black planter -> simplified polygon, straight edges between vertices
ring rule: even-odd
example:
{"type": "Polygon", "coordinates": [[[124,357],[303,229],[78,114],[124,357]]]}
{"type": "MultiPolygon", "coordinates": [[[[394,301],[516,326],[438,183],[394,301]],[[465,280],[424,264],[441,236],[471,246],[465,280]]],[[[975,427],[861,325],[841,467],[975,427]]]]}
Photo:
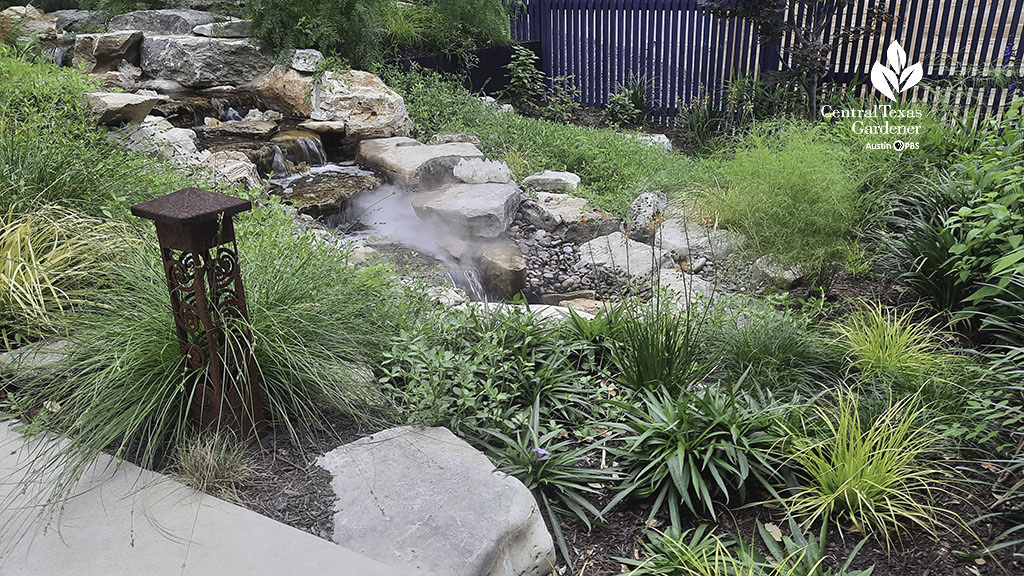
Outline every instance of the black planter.
{"type": "MultiPolygon", "coordinates": [[[[450,73],[459,72],[467,73],[468,88],[475,92],[482,91],[489,95],[498,95],[508,84],[507,66],[510,62],[513,44],[487,47],[472,51],[476,64],[467,71],[461,58],[450,54],[436,54],[399,59],[392,62],[407,70],[414,63],[424,68],[450,73]]],[[[531,50],[539,56],[540,48],[540,41],[524,41],[515,43],[531,50]]]]}

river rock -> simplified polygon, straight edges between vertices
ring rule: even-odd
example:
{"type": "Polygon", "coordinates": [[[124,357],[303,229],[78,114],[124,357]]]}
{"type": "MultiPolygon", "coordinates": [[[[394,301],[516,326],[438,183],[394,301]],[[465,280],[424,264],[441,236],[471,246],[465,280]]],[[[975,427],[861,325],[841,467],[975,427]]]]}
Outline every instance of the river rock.
{"type": "Polygon", "coordinates": [[[49,40],[56,39],[59,31],[57,18],[45,13],[31,5],[11,6],[0,12],[0,16],[5,17],[19,26],[21,33],[26,36],[49,40]]]}
{"type": "Polygon", "coordinates": [[[312,110],[310,99],[313,82],[312,76],[301,73],[289,67],[283,66],[274,66],[270,71],[253,82],[249,88],[264,99],[280,103],[300,116],[308,116],[312,110]]]}
{"type": "Polygon", "coordinates": [[[666,195],[660,191],[649,191],[639,195],[631,204],[627,214],[627,230],[632,238],[641,242],[650,243],[654,240],[655,229],[661,224],[656,224],[663,219],[668,206],[666,195]]]}
{"type": "Polygon", "coordinates": [[[140,49],[143,33],[136,31],[120,31],[111,33],[97,34],[80,34],[76,35],[73,60],[73,66],[83,66],[85,73],[103,73],[117,69],[123,60],[135,65],[140,63],[140,49]]]}
{"type": "Polygon", "coordinates": [[[215,38],[248,38],[252,36],[252,20],[246,20],[234,19],[229,21],[211,23],[198,25],[192,29],[192,33],[196,35],[215,38]]]}
{"type": "Polygon", "coordinates": [[[224,183],[234,186],[243,186],[252,190],[259,189],[262,184],[255,164],[250,161],[246,154],[238,151],[221,151],[213,153],[199,164],[199,168],[204,169],[209,173],[214,184],[224,183]]]}
{"type": "Polygon", "coordinates": [[[108,92],[89,92],[84,94],[86,103],[96,120],[98,124],[117,125],[129,122],[140,122],[144,120],[155,105],[162,100],[158,97],[154,97],[128,93],[108,92]]]}
{"type": "Polygon", "coordinates": [[[138,152],[158,156],[182,166],[193,166],[203,161],[211,154],[207,151],[199,151],[196,145],[196,134],[192,129],[176,128],[164,118],[147,116],[142,123],[128,125],[111,133],[111,138],[138,152]]]}
{"type": "Polygon", "coordinates": [[[316,72],[318,67],[325,59],[324,55],[320,51],[313,49],[300,49],[294,51],[291,58],[290,67],[298,72],[312,73],[316,72]]]}
{"type": "Polygon", "coordinates": [[[596,269],[609,275],[651,278],[655,270],[672,261],[670,255],[666,252],[628,238],[620,232],[615,232],[606,236],[599,237],[581,245],[579,249],[581,261],[590,264],[596,269]]]}
{"type": "Polygon", "coordinates": [[[554,546],[532,493],[516,479],[497,471],[488,458],[445,428],[392,428],[340,447],[318,458],[316,463],[333,475],[331,484],[336,494],[334,541],[344,547],[400,569],[427,576],[548,576],[554,563],[554,546]]]}
{"type": "Polygon", "coordinates": [[[105,27],[107,20],[102,12],[89,10],[59,10],[50,12],[49,15],[56,18],[58,28],[67,32],[83,32],[101,29],[105,27]]]}
{"type": "Polygon", "coordinates": [[[522,254],[514,241],[503,239],[495,242],[487,243],[478,253],[475,259],[475,263],[481,277],[481,281],[488,295],[497,299],[506,300],[519,293],[525,288],[527,276],[527,266],[522,254]]]}
{"type": "Polygon", "coordinates": [[[225,20],[225,18],[211,13],[188,9],[160,9],[158,10],[145,10],[129,12],[115,16],[109,21],[108,26],[109,30],[136,30],[161,35],[190,35],[196,26],[225,20]]]}
{"type": "Polygon", "coordinates": [[[537,192],[535,197],[525,199],[519,209],[525,220],[537,228],[550,232],[560,232],[569,242],[576,243],[586,242],[597,237],[607,235],[618,230],[621,223],[595,207],[585,199],[568,195],[545,192],[537,192]]]}
{"type": "Polygon", "coordinates": [[[452,235],[460,237],[464,235],[486,238],[494,238],[505,232],[515,215],[521,199],[521,192],[515,183],[497,184],[473,184],[455,183],[433,191],[416,195],[413,200],[413,208],[421,218],[431,222],[452,235]]]}
{"type": "Polygon", "coordinates": [[[524,187],[534,190],[543,191],[571,191],[577,189],[581,182],[581,178],[573,172],[544,171],[529,176],[523,180],[524,187]]]}
{"type": "Polygon", "coordinates": [[[141,54],[141,67],[146,74],[152,77],[171,79],[187,87],[198,88],[226,85],[240,85],[253,81],[273,68],[273,64],[258,51],[256,44],[246,39],[209,38],[196,36],[147,36],[143,38],[141,54]]]}
{"type": "Polygon", "coordinates": [[[483,158],[463,158],[453,167],[453,174],[460,182],[471,184],[496,183],[508,183],[512,177],[510,169],[504,162],[488,160],[483,158]]]}
{"type": "Polygon", "coordinates": [[[714,285],[699,275],[677,269],[665,269],[660,271],[657,280],[659,286],[670,289],[675,298],[675,303],[684,304],[692,303],[696,298],[712,298],[714,290],[714,285]]]}
{"type": "Polygon", "coordinates": [[[360,164],[381,172],[389,182],[408,188],[426,190],[454,181],[454,167],[462,160],[468,158],[483,158],[483,154],[474,145],[467,143],[454,143],[435,145],[425,145],[414,139],[405,137],[394,137],[381,139],[363,140],[359,145],[356,161],[360,164]]]}
{"type": "Polygon", "coordinates": [[[402,97],[388,87],[377,77],[369,72],[350,70],[345,72],[327,71],[314,83],[311,94],[312,109],[309,118],[320,121],[345,121],[347,135],[363,138],[386,138],[394,136],[406,136],[411,133],[413,126],[402,97]]]}

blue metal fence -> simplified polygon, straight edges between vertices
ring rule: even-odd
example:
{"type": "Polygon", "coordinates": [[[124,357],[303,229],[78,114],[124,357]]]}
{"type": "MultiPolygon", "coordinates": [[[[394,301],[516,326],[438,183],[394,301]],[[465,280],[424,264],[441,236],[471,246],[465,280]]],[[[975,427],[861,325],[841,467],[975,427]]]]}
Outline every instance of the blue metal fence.
{"type": "MultiPolygon", "coordinates": [[[[679,105],[707,97],[720,106],[729,79],[784,67],[778,56],[793,44],[795,38],[785,37],[775,46],[759,46],[755,27],[743,21],[718,17],[705,10],[697,0],[529,0],[526,10],[514,19],[512,28],[515,39],[541,40],[541,67],[548,76],[571,76],[571,81],[580,91],[580,100],[586,104],[605,105],[610,95],[635,76],[648,82],[648,100],[653,102],[650,119],[665,122],[677,113],[679,105]]],[[[837,44],[832,48],[830,80],[846,85],[862,96],[870,95],[870,85],[866,81],[872,62],[885,59],[885,47],[895,39],[903,45],[910,62],[922,61],[931,88],[918,87],[912,97],[924,101],[942,101],[957,110],[973,110],[980,116],[1004,107],[1012,93],[991,80],[1007,49],[1012,52],[1012,63],[1002,71],[1024,75],[1024,0],[892,0],[884,4],[871,0],[864,0],[847,4],[839,3],[827,26],[857,26],[867,24],[870,9],[884,8],[892,18],[879,34],[837,44]]],[[[804,22],[812,15],[796,4],[784,17],[790,21],[804,22]]]]}

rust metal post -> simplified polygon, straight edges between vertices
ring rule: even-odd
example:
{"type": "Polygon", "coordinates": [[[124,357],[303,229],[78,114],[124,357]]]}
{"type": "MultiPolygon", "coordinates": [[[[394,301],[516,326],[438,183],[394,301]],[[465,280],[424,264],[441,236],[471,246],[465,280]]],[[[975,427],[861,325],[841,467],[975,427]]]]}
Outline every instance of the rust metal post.
{"type": "Polygon", "coordinates": [[[204,427],[216,430],[229,429],[244,432],[263,423],[263,412],[259,374],[252,352],[252,339],[233,226],[233,215],[251,209],[251,201],[193,188],[186,188],[159,198],[132,206],[130,211],[135,215],[155,222],[179,345],[188,368],[200,374],[192,394],[190,413],[193,419],[204,427]]]}

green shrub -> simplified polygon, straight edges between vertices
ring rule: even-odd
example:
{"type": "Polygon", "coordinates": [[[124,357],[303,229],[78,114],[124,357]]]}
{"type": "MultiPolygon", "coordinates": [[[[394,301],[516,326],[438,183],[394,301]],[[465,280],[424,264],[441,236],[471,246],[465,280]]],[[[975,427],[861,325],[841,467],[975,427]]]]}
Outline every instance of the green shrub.
{"type": "Polygon", "coordinates": [[[558,335],[558,327],[545,322],[529,311],[513,310],[485,312],[471,310],[438,315],[417,327],[405,329],[395,336],[382,364],[384,392],[398,405],[408,422],[421,425],[445,425],[461,436],[476,440],[486,440],[481,431],[488,428],[511,435],[526,424],[525,413],[539,396],[544,417],[566,422],[586,422],[592,410],[591,400],[597,389],[585,372],[574,367],[581,355],[582,344],[563,341],[558,335]]]}
{"type": "Polygon", "coordinates": [[[76,204],[75,209],[93,215],[126,216],[128,205],[196,183],[180,171],[154,163],[151,159],[139,156],[108,140],[105,130],[96,127],[84,104],[83,93],[96,88],[87,76],[72,68],[59,68],[46,60],[30,61],[3,55],[0,50],[0,214],[9,210],[28,211],[38,206],[58,202],[76,204]]]}
{"type": "Polygon", "coordinates": [[[588,498],[601,492],[592,485],[610,481],[614,475],[612,470],[588,467],[587,463],[598,444],[578,446],[563,429],[555,428],[545,432],[540,423],[541,397],[537,396],[530,410],[527,426],[513,433],[507,434],[494,430],[484,430],[493,437],[487,444],[488,453],[501,471],[518,479],[533,492],[546,514],[563,558],[569,566],[573,566],[572,557],[559,520],[559,516],[568,516],[580,521],[590,530],[592,519],[601,519],[601,514],[588,498]]]}
{"type": "Polygon", "coordinates": [[[900,540],[910,524],[933,534],[948,521],[958,521],[954,515],[938,508],[933,504],[936,494],[950,490],[952,483],[933,463],[940,438],[916,397],[910,396],[889,406],[872,422],[866,424],[860,413],[857,396],[849,392],[840,392],[834,405],[816,405],[814,424],[791,432],[795,437],[809,439],[803,444],[796,442],[791,458],[800,479],[800,488],[788,501],[792,513],[807,525],[826,520],[836,521],[872,536],[891,548],[893,537],[900,540]]]}
{"type": "Polygon", "coordinates": [[[489,157],[507,162],[518,179],[545,169],[571,171],[580,175],[583,183],[574,194],[593,200],[597,206],[623,216],[631,202],[640,192],[658,189],[674,193],[688,188],[697,176],[693,161],[678,154],[670,153],[607,129],[592,129],[499,112],[486,107],[455,78],[424,70],[402,71],[393,69],[384,71],[383,77],[386,83],[404,97],[421,139],[437,133],[471,132],[481,139],[480,149],[489,157]]]}
{"type": "Polygon", "coordinates": [[[647,92],[650,82],[642,75],[631,74],[626,83],[620,85],[617,91],[609,95],[609,100],[602,112],[602,121],[617,126],[623,124],[641,124],[650,108],[647,99],[647,92]]]}
{"type": "Polygon", "coordinates": [[[770,123],[757,125],[739,143],[735,153],[721,167],[722,186],[708,198],[712,207],[720,214],[722,223],[745,236],[744,249],[754,257],[769,255],[779,266],[800,266],[815,278],[817,285],[826,286],[835,272],[854,263],[857,258],[856,239],[860,214],[856,191],[859,183],[847,167],[847,153],[819,127],[797,123],[770,123]]]}
{"type": "Polygon", "coordinates": [[[673,526],[679,526],[683,505],[694,513],[705,510],[714,515],[716,501],[734,504],[744,500],[752,482],[766,487],[780,471],[780,461],[774,457],[775,446],[780,440],[776,427],[786,407],[768,397],[761,401],[743,390],[740,383],[707,384],[700,390],[659,388],[638,394],[636,398],[610,402],[622,411],[621,421],[606,424],[618,433],[624,446],[616,452],[625,477],[607,510],[626,497],[654,497],[650,518],[667,508],[673,526]]]}
{"type": "Polygon", "coordinates": [[[713,321],[708,331],[706,356],[725,370],[726,377],[736,379],[746,373],[746,382],[761,387],[768,385],[774,390],[800,388],[831,375],[839,363],[833,350],[824,337],[812,328],[810,316],[804,313],[781,311],[768,307],[747,304],[736,312],[722,315],[713,321]]]}
{"type": "MultiPolygon", "coordinates": [[[[359,363],[376,363],[399,323],[417,310],[417,302],[389,280],[386,271],[376,268],[352,269],[340,253],[309,236],[294,238],[290,216],[277,209],[263,209],[241,216],[237,229],[252,333],[267,418],[293,435],[303,430],[318,429],[325,420],[324,409],[341,410],[357,420],[368,420],[385,410],[378,388],[362,374],[359,363]]],[[[70,441],[34,461],[33,472],[40,475],[49,470],[62,470],[50,503],[54,505],[101,449],[110,451],[116,457],[131,457],[145,467],[153,467],[193,433],[188,410],[190,397],[205,373],[186,370],[177,343],[163,269],[150,230],[135,251],[120,259],[114,288],[91,293],[91,304],[68,319],[67,330],[74,335],[68,358],[23,384],[19,405],[54,408],[18,416],[29,417],[33,427],[64,435],[70,441]]],[[[235,334],[228,325],[228,339],[235,334]]]]}
{"type": "Polygon", "coordinates": [[[458,54],[477,47],[508,43],[510,39],[510,19],[507,11],[501,0],[433,0],[427,4],[429,24],[427,28],[425,40],[429,48],[442,52],[458,54]]]}
{"type": "Polygon", "coordinates": [[[382,61],[386,31],[385,0],[252,0],[246,3],[246,12],[253,22],[253,33],[271,50],[276,52],[300,48],[315,48],[327,55],[337,56],[346,60],[355,66],[365,66],[382,61]]]}
{"type": "Polygon", "coordinates": [[[618,341],[612,351],[611,359],[617,371],[619,382],[630,390],[637,391],[664,387],[670,390],[685,389],[705,376],[708,368],[701,363],[701,351],[699,345],[704,316],[690,306],[680,313],[666,304],[645,305],[634,303],[627,307],[620,324],[618,341]]]}

